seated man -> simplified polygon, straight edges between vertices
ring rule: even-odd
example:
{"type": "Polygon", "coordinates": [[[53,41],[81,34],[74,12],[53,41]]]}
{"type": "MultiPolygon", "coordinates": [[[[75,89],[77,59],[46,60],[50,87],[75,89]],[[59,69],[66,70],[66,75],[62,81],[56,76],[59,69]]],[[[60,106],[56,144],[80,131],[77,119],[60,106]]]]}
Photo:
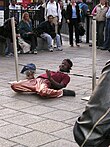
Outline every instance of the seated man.
{"type": "Polygon", "coordinates": [[[80,147],[108,147],[110,144],[110,60],[105,66],[102,71],[102,74],[94,91],[86,107],[84,112],[82,114],[78,119],[75,124],[74,129],[74,136],[76,141],[80,147]]]}
{"type": "Polygon", "coordinates": [[[57,49],[58,51],[62,51],[63,49],[61,47],[60,35],[56,34],[55,31],[55,26],[53,22],[53,17],[54,16],[50,15],[48,16],[48,20],[43,22],[40,24],[38,26],[36,31],[38,35],[39,36],[46,40],[47,40],[49,52],[50,50],[52,52],[53,51],[52,44],[52,39],[55,39],[56,41],[57,49]]]}
{"type": "Polygon", "coordinates": [[[46,70],[46,73],[39,75],[36,79],[34,76],[34,72],[36,68],[32,63],[25,66],[23,70],[20,72],[22,73],[26,72],[27,78],[28,79],[17,82],[11,84],[11,88],[16,92],[34,92],[38,94],[43,97],[53,98],[56,97],[60,97],[64,95],[67,96],[75,96],[75,92],[70,90],[62,90],[62,88],[65,88],[69,82],[70,81],[70,77],[65,73],[69,73],[73,64],[72,63],[70,59],[64,59],[62,63],[59,67],[59,71],[56,72],[52,71],[46,70]]]}

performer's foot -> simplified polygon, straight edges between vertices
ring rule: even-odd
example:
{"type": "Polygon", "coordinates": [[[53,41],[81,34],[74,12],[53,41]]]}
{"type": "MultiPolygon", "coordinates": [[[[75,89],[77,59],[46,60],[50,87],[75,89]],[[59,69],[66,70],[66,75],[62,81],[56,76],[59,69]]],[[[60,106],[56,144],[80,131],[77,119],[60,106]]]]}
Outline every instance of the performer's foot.
{"type": "Polygon", "coordinates": [[[75,91],[71,90],[63,89],[63,96],[74,96],[75,97],[76,93],[75,95],[75,91]]]}

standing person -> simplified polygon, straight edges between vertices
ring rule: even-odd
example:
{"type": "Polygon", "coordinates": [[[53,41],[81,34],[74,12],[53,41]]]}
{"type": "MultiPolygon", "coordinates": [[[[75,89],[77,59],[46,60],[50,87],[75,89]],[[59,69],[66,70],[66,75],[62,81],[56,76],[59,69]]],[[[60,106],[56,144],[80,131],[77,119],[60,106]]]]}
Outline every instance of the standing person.
{"type": "Polygon", "coordinates": [[[37,37],[35,33],[33,31],[32,25],[32,21],[30,20],[29,13],[28,12],[24,12],[22,16],[22,19],[19,24],[19,32],[22,38],[26,41],[28,40],[29,41],[31,45],[30,52],[28,53],[38,53],[36,52],[35,52],[37,44],[37,37]]]}
{"type": "Polygon", "coordinates": [[[97,45],[98,47],[96,48],[101,49],[103,47],[104,39],[104,32],[106,17],[106,13],[108,8],[107,7],[107,1],[105,0],[100,0],[100,3],[97,5],[95,7],[92,12],[92,15],[95,16],[96,16],[97,30],[97,45]]]}
{"type": "Polygon", "coordinates": [[[11,0],[9,7],[9,9],[14,10],[18,9],[18,6],[16,4],[16,0],[11,0]]]}
{"type": "MultiPolygon", "coordinates": [[[[88,5],[87,4],[82,1],[84,0],[78,0],[78,3],[80,11],[81,23],[85,30],[85,19],[87,15],[88,11],[88,5]]],[[[81,43],[82,41],[82,36],[79,36],[80,40],[81,43]]]]}
{"type": "Polygon", "coordinates": [[[69,29],[69,38],[70,46],[73,47],[73,25],[75,29],[75,32],[76,46],[80,47],[78,46],[81,46],[77,43],[79,43],[79,36],[78,25],[80,22],[80,13],[78,3],[77,5],[76,0],[71,0],[71,2],[67,5],[66,16],[67,21],[69,29]]]}
{"type": "Polygon", "coordinates": [[[20,5],[16,5],[16,0],[11,0],[9,7],[9,16],[10,18],[13,17],[16,19],[17,23],[19,22],[19,15],[18,10],[20,10],[20,5]]]}
{"type": "Polygon", "coordinates": [[[48,50],[51,52],[53,52],[52,44],[52,40],[55,39],[57,47],[57,49],[55,50],[62,51],[63,49],[61,47],[60,35],[58,34],[56,34],[55,29],[55,24],[53,22],[54,17],[51,15],[49,15],[48,18],[48,20],[43,22],[42,23],[38,25],[37,30],[38,35],[42,38],[46,40],[47,40],[48,46],[48,50]]]}
{"type": "Polygon", "coordinates": [[[71,60],[69,59],[64,59],[59,67],[59,70],[55,72],[55,71],[46,70],[46,73],[39,75],[36,79],[34,76],[34,72],[36,68],[34,64],[28,64],[25,66],[24,67],[21,72],[23,73],[26,72],[27,78],[26,80],[18,81],[20,82],[15,82],[11,84],[11,88],[16,92],[33,92],[41,96],[42,97],[48,98],[52,98],[64,96],[75,96],[75,92],[73,91],[66,91],[62,89],[66,87],[70,81],[70,78],[68,74],[66,73],[70,72],[71,68],[73,64],[71,60]]]}
{"type": "Polygon", "coordinates": [[[61,23],[62,15],[61,16],[61,11],[59,3],[58,3],[54,0],[49,0],[46,5],[46,9],[45,7],[46,11],[45,9],[46,17],[48,17],[50,15],[54,16],[53,17],[53,22],[55,25],[55,31],[57,34],[58,30],[58,23],[61,23]]]}
{"type": "Polygon", "coordinates": [[[45,15],[44,17],[45,13],[45,8],[43,6],[44,2],[43,4],[43,0],[38,0],[38,2],[36,2],[35,9],[37,10],[38,8],[38,13],[37,11],[38,15],[36,15],[36,18],[39,22],[39,24],[44,21],[45,21],[45,15]]]}
{"type": "Polygon", "coordinates": [[[106,14],[106,19],[105,32],[105,39],[102,50],[108,50],[110,53],[110,3],[109,6],[108,10],[106,14]]]}
{"type": "Polygon", "coordinates": [[[65,17],[65,10],[63,6],[63,1],[62,0],[58,0],[59,6],[60,4],[61,14],[62,16],[61,23],[58,24],[58,33],[60,36],[61,43],[62,45],[62,41],[61,30],[63,24],[63,20],[65,17]]]}

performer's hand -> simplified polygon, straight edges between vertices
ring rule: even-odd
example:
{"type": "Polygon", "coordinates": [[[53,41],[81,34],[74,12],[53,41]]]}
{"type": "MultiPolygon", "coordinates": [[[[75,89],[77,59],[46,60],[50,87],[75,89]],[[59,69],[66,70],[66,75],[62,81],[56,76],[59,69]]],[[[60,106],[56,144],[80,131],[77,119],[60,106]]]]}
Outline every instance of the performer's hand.
{"type": "Polygon", "coordinates": [[[51,77],[50,70],[46,70],[46,73],[49,80],[50,80],[51,77]]]}

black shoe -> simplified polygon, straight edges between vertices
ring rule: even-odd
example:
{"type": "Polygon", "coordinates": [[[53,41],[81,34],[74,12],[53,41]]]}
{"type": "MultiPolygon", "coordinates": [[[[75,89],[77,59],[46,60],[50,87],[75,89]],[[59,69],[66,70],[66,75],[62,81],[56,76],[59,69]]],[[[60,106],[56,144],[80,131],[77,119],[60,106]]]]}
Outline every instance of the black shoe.
{"type": "Polygon", "coordinates": [[[75,91],[71,90],[63,89],[63,96],[74,96],[75,97],[76,93],[75,95],[75,91]]]}

